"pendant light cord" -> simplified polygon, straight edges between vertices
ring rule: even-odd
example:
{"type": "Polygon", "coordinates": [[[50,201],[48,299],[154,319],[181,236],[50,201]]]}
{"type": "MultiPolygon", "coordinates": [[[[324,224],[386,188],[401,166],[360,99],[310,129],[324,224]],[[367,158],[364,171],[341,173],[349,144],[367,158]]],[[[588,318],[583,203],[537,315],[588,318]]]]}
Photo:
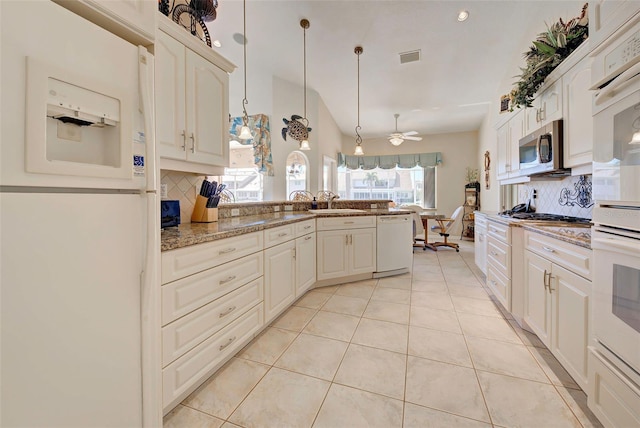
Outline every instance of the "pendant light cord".
{"type": "Polygon", "coordinates": [[[306,72],[306,29],[310,28],[310,23],[307,19],[303,19],[300,21],[300,25],[303,29],[303,81],[304,91],[303,95],[304,101],[304,107],[303,105],[304,112],[303,119],[305,123],[305,126],[308,126],[309,122],[307,118],[307,109],[306,111],[307,103],[307,95],[306,72]]]}
{"type": "Polygon", "coordinates": [[[246,47],[247,43],[246,32],[246,0],[243,0],[243,51],[244,59],[243,57],[244,71],[244,97],[242,102],[243,104],[243,122],[244,126],[248,126],[248,115],[246,109],[246,105],[248,104],[247,95],[247,60],[246,47]]]}
{"type": "Polygon", "coordinates": [[[362,143],[362,139],[359,133],[361,129],[360,122],[360,84],[359,80],[360,70],[359,63],[360,59],[360,55],[363,51],[362,47],[358,46],[353,50],[357,56],[357,125],[355,129],[356,135],[356,143],[359,147],[362,143]]]}

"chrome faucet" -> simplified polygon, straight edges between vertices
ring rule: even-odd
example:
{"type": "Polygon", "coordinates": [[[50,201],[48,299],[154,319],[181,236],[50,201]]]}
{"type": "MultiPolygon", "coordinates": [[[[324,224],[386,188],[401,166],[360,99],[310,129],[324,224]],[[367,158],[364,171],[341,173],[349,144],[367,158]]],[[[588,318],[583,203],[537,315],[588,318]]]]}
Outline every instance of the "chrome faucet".
{"type": "Polygon", "coordinates": [[[332,203],[334,199],[338,199],[340,198],[339,195],[332,195],[328,200],[328,209],[331,209],[332,207],[332,203]]]}

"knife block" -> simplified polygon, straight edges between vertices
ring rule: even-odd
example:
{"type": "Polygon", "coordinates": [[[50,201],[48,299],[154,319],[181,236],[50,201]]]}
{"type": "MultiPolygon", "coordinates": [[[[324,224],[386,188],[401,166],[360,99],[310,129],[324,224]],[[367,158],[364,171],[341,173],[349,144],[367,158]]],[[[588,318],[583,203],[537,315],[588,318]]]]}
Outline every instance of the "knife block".
{"type": "Polygon", "coordinates": [[[208,199],[201,195],[197,195],[197,197],[193,212],[191,218],[191,223],[203,223],[218,222],[218,208],[206,208],[206,206],[208,199]]]}

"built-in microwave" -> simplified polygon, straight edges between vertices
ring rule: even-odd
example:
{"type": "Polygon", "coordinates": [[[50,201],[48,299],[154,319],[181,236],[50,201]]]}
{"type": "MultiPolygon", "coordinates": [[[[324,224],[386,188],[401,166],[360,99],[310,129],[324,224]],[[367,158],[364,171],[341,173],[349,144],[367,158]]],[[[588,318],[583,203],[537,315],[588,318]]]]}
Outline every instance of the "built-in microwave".
{"type": "Polygon", "coordinates": [[[535,174],[557,172],[562,171],[562,135],[563,125],[562,120],[556,120],[528,135],[519,140],[519,168],[521,176],[525,176],[535,174]]]}

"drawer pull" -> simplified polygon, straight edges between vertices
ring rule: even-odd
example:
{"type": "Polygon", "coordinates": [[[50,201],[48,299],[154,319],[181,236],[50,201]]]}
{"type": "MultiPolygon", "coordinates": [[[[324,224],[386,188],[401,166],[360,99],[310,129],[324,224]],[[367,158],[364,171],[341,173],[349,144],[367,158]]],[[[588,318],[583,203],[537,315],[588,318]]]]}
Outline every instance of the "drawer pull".
{"type": "Polygon", "coordinates": [[[313,227],[310,225],[308,225],[304,227],[305,231],[307,229],[309,229],[313,227]]]}
{"type": "Polygon", "coordinates": [[[283,237],[288,235],[288,233],[286,232],[282,232],[278,234],[278,237],[283,237]]]}
{"type": "Polygon", "coordinates": [[[497,283],[493,280],[490,281],[490,282],[493,286],[497,286],[497,283]]]}
{"type": "Polygon", "coordinates": [[[236,336],[232,336],[234,337],[228,339],[228,340],[225,344],[221,345],[220,344],[219,350],[221,351],[223,350],[230,345],[236,340],[236,336]]]}
{"type": "Polygon", "coordinates": [[[306,236],[304,240],[306,241],[312,239],[312,236],[306,236]]]}
{"type": "Polygon", "coordinates": [[[236,308],[236,306],[231,306],[233,307],[229,307],[226,311],[222,312],[219,314],[219,318],[222,318],[228,315],[233,312],[236,308]]]}
{"type": "Polygon", "coordinates": [[[542,249],[548,252],[554,253],[555,251],[555,249],[545,246],[543,246],[542,249]]]}
{"type": "Polygon", "coordinates": [[[355,222],[353,221],[347,221],[343,222],[343,224],[352,224],[355,222]]]}
{"type": "Polygon", "coordinates": [[[219,283],[220,285],[225,284],[235,279],[237,277],[234,275],[232,275],[223,280],[220,280],[219,283]]]}
{"type": "Polygon", "coordinates": [[[490,254],[494,256],[498,256],[498,255],[495,251],[491,250],[493,251],[490,251],[490,254]]]}
{"type": "Polygon", "coordinates": [[[235,247],[231,247],[223,250],[220,250],[219,253],[220,255],[230,253],[236,250],[236,248],[235,247]]]}

